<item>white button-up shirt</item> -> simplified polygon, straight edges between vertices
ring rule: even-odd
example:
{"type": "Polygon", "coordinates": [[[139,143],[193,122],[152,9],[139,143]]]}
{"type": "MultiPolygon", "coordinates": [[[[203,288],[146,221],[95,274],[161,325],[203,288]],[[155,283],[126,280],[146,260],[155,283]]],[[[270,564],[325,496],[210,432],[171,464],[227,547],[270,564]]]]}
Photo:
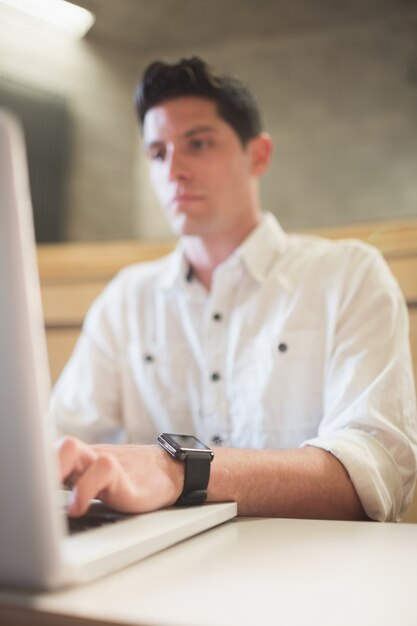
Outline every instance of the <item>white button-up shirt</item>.
{"type": "Polygon", "coordinates": [[[408,335],[408,319],[404,300],[397,284],[378,251],[357,241],[332,242],[314,237],[285,234],[271,214],[266,214],[260,224],[228,259],[216,268],[210,293],[192,276],[180,244],[171,255],[156,261],[128,267],[113,280],[90,309],[75,351],[53,392],[52,411],[61,432],[78,436],[87,441],[154,443],[159,431],[194,434],[205,443],[243,448],[274,449],[313,445],[332,452],[345,466],[369,517],[381,520],[398,520],[410,502],[416,473],[416,404],[408,335]]]}

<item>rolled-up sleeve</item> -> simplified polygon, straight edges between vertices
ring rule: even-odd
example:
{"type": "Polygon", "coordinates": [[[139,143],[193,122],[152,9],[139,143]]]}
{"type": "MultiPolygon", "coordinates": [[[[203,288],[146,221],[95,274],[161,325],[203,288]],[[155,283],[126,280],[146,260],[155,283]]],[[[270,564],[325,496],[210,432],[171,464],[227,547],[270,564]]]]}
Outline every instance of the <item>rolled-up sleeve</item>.
{"type": "Polygon", "coordinates": [[[334,329],[324,387],[324,413],[316,437],[307,441],[302,445],[313,445],[329,451],[344,465],[357,492],[366,513],[372,519],[383,521],[399,521],[411,502],[416,476],[417,427],[415,389],[410,351],[408,316],[404,299],[397,284],[379,253],[367,249],[365,254],[358,248],[357,258],[353,259],[334,329]]]}

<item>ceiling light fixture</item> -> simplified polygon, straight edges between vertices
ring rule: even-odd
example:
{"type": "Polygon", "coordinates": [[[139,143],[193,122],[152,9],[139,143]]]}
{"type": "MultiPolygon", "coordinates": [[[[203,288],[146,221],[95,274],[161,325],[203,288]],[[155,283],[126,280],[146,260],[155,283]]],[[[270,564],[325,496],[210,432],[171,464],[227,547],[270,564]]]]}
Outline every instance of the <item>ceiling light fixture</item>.
{"type": "Polygon", "coordinates": [[[81,38],[85,35],[95,22],[95,17],[90,11],[66,1],[67,0],[0,0],[0,5],[5,5],[40,21],[56,28],[75,38],[81,38]]]}

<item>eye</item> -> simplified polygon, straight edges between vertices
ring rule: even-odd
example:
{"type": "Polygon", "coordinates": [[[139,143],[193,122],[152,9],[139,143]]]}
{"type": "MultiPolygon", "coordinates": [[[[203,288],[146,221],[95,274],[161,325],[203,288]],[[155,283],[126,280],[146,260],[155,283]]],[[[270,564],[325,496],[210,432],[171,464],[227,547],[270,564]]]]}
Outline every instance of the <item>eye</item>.
{"type": "Polygon", "coordinates": [[[164,152],[161,150],[160,150],[153,152],[151,155],[151,159],[153,160],[157,160],[162,161],[164,158],[164,152]]]}
{"type": "Polygon", "coordinates": [[[147,154],[149,159],[153,161],[163,161],[165,157],[166,152],[164,148],[155,146],[155,147],[148,149],[147,154]]]}
{"type": "Polygon", "coordinates": [[[195,138],[197,139],[192,139],[190,143],[191,148],[195,151],[200,151],[204,149],[209,146],[209,141],[206,139],[199,139],[195,138]]]}

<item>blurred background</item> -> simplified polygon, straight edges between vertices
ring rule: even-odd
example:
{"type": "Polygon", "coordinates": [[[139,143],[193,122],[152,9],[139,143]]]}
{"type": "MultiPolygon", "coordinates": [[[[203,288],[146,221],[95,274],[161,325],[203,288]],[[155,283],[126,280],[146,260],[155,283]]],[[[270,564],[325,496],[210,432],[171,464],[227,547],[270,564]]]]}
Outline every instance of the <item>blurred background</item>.
{"type": "Polygon", "coordinates": [[[301,229],[417,216],[417,2],[411,0],[199,0],[77,0],[77,4],[93,12],[96,21],[83,38],[72,37],[9,5],[0,3],[0,104],[16,111],[24,123],[30,162],[30,171],[38,241],[84,241],[115,239],[163,240],[172,236],[149,185],[133,103],[133,91],[144,67],[153,59],[175,60],[184,55],[199,54],[215,67],[226,70],[246,81],[256,94],[264,114],[265,127],[275,140],[275,153],[272,167],[262,186],[263,209],[273,211],[286,229],[301,229]]]}

